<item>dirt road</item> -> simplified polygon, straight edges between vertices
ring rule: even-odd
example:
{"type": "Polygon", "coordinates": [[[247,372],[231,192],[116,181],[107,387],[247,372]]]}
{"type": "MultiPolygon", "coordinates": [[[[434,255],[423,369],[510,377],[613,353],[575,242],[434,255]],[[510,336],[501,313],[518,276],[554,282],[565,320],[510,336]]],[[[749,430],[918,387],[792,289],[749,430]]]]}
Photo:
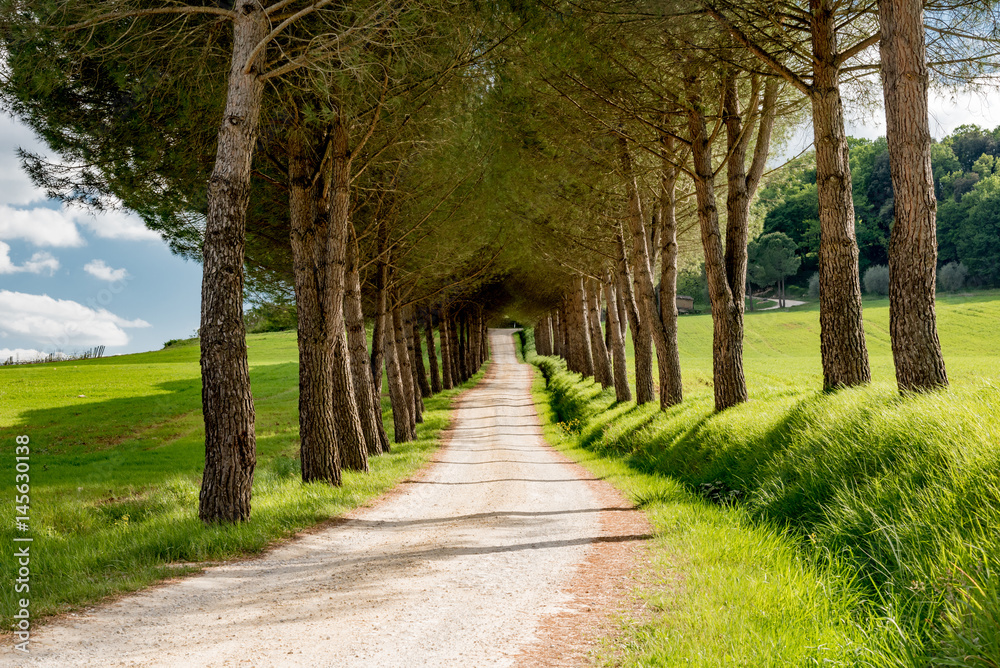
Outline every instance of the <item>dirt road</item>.
{"type": "MultiPolygon", "coordinates": [[[[510,331],[491,333],[494,363],[486,379],[462,397],[449,443],[429,470],[374,506],[351,513],[345,522],[290,542],[259,558],[206,569],[203,574],[149,590],[44,627],[33,637],[31,658],[18,657],[8,646],[0,650],[0,663],[17,665],[80,666],[510,666],[526,647],[546,645],[545,622],[572,612],[575,596],[570,586],[596,540],[611,543],[631,540],[629,536],[607,540],[607,497],[543,443],[530,395],[531,367],[516,362],[510,331]]],[[[550,664],[549,660],[528,660],[529,665],[550,664]]]]}

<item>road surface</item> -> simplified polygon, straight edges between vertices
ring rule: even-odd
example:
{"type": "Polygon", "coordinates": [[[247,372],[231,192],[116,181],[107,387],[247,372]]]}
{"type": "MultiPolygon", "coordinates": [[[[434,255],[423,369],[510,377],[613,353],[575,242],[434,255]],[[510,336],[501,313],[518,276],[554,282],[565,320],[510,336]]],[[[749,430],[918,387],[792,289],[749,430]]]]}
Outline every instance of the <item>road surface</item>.
{"type": "Polygon", "coordinates": [[[557,645],[564,631],[552,632],[552,620],[562,618],[562,628],[579,628],[578,619],[564,619],[593,607],[574,600],[596,588],[590,583],[579,584],[580,572],[592,571],[600,578],[620,567],[594,561],[602,546],[642,539],[633,526],[614,526],[624,507],[608,508],[608,495],[581,468],[568,464],[542,441],[530,390],[532,367],[517,363],[510,330],[490,332],[494,360],[485,379],[460,398],[449,441],[430,468],[372,506],[350,513],[345,521],[287,543],[258,558],[208,568],[204,573],[151,589],[43,626],[32,638],[30,658],[19,656],[8,646],[0,650],[0,664],[38,666],[344,666],[359,667],[580,665],[557,645]]]}

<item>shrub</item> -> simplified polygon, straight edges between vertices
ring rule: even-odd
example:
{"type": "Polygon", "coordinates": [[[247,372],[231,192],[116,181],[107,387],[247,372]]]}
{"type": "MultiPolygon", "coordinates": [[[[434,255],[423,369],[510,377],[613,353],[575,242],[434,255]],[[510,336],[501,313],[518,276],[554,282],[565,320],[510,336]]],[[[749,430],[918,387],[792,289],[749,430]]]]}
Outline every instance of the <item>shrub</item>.
{"type": "Polygon", "coordinates": [[[814,273],[809,281],[808,288],[808,294],[810,298],[817,299],[819,298],[819,277],[818,273],[814,273]]]}
{"type": "Polygon", "coordinates": [[[889,270],[887,266],[883,265],[874,265],[867,270],[864,275],[864,285],[866,293],[871,295],[882,296],[888,295],[889,291],[889,270]]]}
{"type": "Polygon", "coordinates": [[[968,269],[964,264],[953,261],[943,266],[938,272],[938,288],[950,292],[956,292],[964,287],[968,274],[968,269]]]}
{"type": "Polygon", "coordinates": [[[297,326],[297,318],[296,307],[294,303],[280,302],[278,303],[262,303],[249,310],[244,314],[244,318],[248,333],[262,333],[279,331],[294,330],[297,326]]]}

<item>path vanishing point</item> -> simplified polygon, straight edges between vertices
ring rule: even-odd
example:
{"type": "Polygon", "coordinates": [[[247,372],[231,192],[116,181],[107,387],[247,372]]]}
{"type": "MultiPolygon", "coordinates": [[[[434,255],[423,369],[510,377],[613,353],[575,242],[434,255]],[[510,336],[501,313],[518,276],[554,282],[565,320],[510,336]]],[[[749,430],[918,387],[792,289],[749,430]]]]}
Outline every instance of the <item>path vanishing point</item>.
{"type": "Polygon", "coordinates": [[[207,568],[203,573],[161,585],[44,625],[33,636],[28,658],[5,646],[0,652],[1,664],[36,666],[327,666],[373,667],[454,666],[586,666],[586,653],[594,638],[615,632],[614,612],[636,604],[632,595],[634,565],[643,560],[648,528],[641,513],[631,509],[612,488],[566,460],[544,443],[531,396],[532,366],[517,363],[510,329],[490,333],[493,361],[484,380],[459,398],[449,439],[431,466],[381,499],[320,530],[307,533],[258,557],[207,568]]]}

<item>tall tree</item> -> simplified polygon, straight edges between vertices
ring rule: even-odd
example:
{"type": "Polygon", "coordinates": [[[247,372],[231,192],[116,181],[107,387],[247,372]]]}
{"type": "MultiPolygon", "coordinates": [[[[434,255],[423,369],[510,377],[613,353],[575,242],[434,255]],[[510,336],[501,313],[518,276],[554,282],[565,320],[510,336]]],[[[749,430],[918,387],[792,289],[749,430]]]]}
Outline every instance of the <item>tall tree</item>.
{"type": "Polygon", "coordinates": [[[898,386],[901,391],[922,391],[946,386],[948,382],[936,326],[935,301],[937,255],[936,220],[937,205],[931,160],[931,141],[928,107],[928,73],[923,22],[923,2],[916,0],[878,0],[881,36],[881,66],[894,200],[895,221],[891,234],[889,262],[890,276],[890,333],[898,386]]]}

